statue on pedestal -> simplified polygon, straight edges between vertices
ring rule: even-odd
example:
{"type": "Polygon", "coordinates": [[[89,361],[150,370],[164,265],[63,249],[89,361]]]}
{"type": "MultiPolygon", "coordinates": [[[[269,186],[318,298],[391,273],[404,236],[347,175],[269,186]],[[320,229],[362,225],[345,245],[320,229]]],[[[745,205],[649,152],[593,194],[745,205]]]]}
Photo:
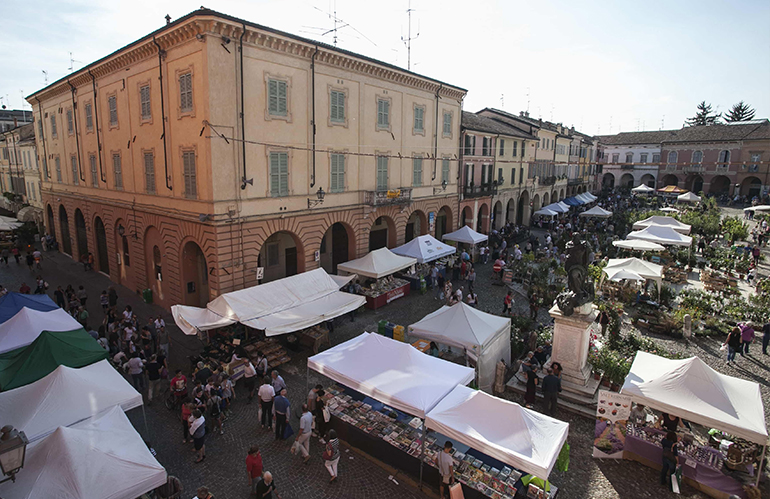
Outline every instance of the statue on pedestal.
{"type": "Polygon", "coordinates": [[[573,239],[567,243],[565,249],[568,256],[565,263],[565,269],[568,281],[568,288],[557,296],[556,301],[557,306],[564,316],[571,316],[577,308],[593,301],[595,293],[594,284],[588,274],[588,257],[590,250],[586,241],[580,239],[580,235],[576,233],[573,239]]]}

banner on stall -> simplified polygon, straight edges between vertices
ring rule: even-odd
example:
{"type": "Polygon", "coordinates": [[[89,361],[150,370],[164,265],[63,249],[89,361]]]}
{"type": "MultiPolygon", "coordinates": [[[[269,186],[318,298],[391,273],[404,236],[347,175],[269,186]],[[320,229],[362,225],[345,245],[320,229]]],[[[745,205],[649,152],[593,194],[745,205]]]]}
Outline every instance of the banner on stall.
{"type": "Polygon", "coordinates": [[[626,433],[626,427],[631,408],[631,400],[630,396],[604,390],[599,390],[597,406],[593,457],[600,458],[622,459],[626,433]]]}

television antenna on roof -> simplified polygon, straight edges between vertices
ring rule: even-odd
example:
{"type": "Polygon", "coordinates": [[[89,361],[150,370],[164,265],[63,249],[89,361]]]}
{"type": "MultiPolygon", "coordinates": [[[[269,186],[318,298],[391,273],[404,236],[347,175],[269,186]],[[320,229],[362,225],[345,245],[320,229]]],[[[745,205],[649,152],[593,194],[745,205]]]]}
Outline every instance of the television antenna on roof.
{"type": "Polygon", "coordinates": [[[416,40],[420,35],[419,30],[419,21],[418,26],[417,33],[413,38],[411,35],[411,16],[414,9],[411,9],[411,0],[409,0],[409,3],[407,11],[408,17],[408,33],[406,39],[402,34],[401,39],[407,48],[408,58],[408,65],[407,69],[410,70],[411,68],[411,44],[412,40],[416,40]]]}
{"type": "Polygon", "coordinates": [[[70,60],[70,65],[68,69],[70,72],[74,71],[74,65],[75,63],[79,63],[82,64],[82,61],[75,60],[73,57],[73,52],[69,52],[70,60]]]}
{"type": "Polygon", "coordinates": [[[338,30],[348,27],[376,47],[378,45],[349,23],[346,22],[337,16],[336,5],[336,0],[333,4],[331,13],[314,6],[313,8],[324,14],[333,21],[333,26],[331,29],[319,27],[307,26],[302,26],[305,28],[314,31],[301,31],[320,38],[330,34],[332,34],[333,44],[336,47],[338,43],[338,30]]]}

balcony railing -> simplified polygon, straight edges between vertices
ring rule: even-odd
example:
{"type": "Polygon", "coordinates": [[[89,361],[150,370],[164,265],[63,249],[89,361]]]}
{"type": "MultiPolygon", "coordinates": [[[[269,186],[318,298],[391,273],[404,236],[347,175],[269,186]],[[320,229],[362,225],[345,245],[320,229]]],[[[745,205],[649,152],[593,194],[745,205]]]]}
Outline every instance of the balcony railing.
{"type": "Polygon", "coordinates": [[[630,170],[634,169],[634,167],[635,165],[631,163],[624,163],[620,165],[621,169],[630,170]]]}
{"type": "Polygon", "coordinates": [[[494,193],[494,188],[493,184],[484,184],[479,186],[474,185],[468,186],[463,186],[463,195],[465,198],[469,198],[490,196],[494,193]]]}
{"type": "Polygon", "coordinates": [[[542,185],[551,185],[555,184],[557,177],[555,176],[550,176],[548,177],[541,177],[539,180],[539,184],[542,185]]]}
{"type": "Polygon", "coordinates": [[[570,186],[579,185],[583,183],[583,178],[571,178],[569,179],[568,180],[568,184],[566,185],[570,186]]]}
{"type": "Polygon", "coordinates": [[[676,171],[677,165],[675,164],[667,164],[665,167],[665,171],[669,172],[674,171],[676,171]]]}
{"type": "Polygon", "coordinates": [[[377,191],[364,191],[364,204],[372,206],[381,206],[394,205],[411,204],[412,188],[401,188],[401,189],[377,191]]]}
{"type": "Polygon", "coordinates": [[[704,168],[702,164],[692,164],[690,165],[686,165],[683,169],[684,173],[703,172],[704,168]]]}

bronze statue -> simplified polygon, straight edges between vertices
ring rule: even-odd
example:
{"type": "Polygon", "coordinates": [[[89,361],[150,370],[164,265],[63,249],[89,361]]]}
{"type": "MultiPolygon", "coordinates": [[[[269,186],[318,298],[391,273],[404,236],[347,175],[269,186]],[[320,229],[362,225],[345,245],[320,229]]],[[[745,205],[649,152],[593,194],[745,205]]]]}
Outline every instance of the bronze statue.
{"type": "Polygon", "coordinates": [[[559,294],[556,299],[556,304],[564,316],[571,316],[576,308],[593,301],[594,297],[594,284],[588,275],[588,257],[590,250],[586,242],[576,233],[571,241],[567,242],[565,249],[568,255],[565,265],[565,270],[567,274],[568,284],[568,289],[559,294]]]}

